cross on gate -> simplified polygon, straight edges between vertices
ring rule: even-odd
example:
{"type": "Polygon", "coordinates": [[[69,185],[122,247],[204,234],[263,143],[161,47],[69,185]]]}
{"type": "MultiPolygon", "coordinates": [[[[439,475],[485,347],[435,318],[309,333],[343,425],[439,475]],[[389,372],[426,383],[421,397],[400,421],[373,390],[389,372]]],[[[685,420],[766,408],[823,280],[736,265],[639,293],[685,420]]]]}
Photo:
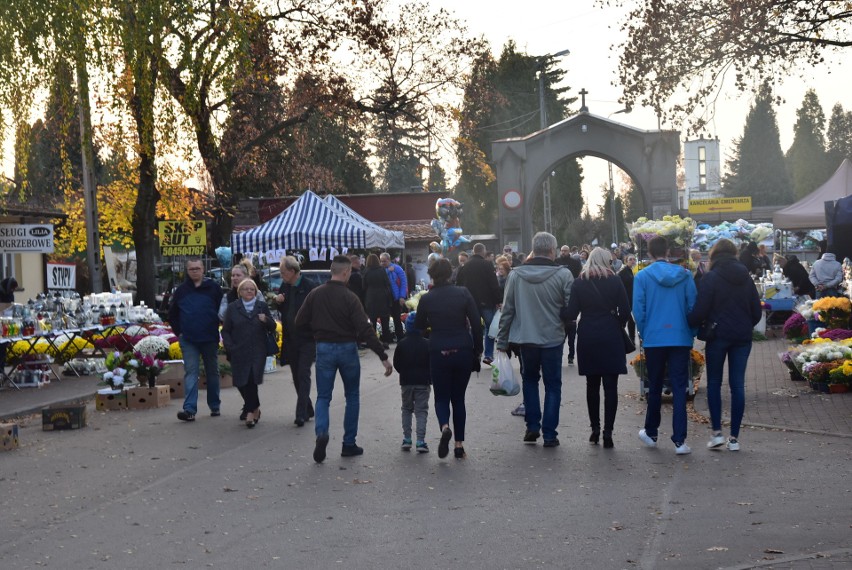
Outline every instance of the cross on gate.
{"type": "Polygon", "coordinates": [[[581,107],[580,112],[588,112],[588,109],[586,105],[585,98],[585,97],[588,93],[588,91],[584,88],[583,88],[578,92],[581,96],[581,107]]]}

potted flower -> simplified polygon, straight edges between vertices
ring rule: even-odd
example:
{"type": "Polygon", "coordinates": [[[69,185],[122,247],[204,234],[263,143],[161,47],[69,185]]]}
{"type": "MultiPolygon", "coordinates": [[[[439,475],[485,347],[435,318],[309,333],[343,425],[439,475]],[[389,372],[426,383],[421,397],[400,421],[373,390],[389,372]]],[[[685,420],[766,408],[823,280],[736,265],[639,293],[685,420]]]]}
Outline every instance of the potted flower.
{"type": "Polygon", "coordinates": [[[845,360],[843,363],[829,371],[828,386],[830,393],[844,393],[848,391],[851,383],[852,383],[852,360],[845,360]]]}
{"type": "Polygon", "coordinates": [[[819,321],[826,324],[826,328],[831,329],[845,329],[849,326],[850,313],[852,313],[852,302],[849,298],[843,297],[824,297],[815,301],[812,307],[819,321]]]}
{"type": "Polygon", "coordinates": [[[170,347],[169,343],[165,338],[155,335],[150,335],[141,339],[134,347],[133,359],[129,362],[133,369],[135,369],[141,386],[154,387],[156,383],[156,379],[163,370],[165,364],[163,359],[168,357],[170,347]]]}
{"type": "Polygon", "coordinates": [[[783,333],[786,339],[799,343],[809,337],[809,330],[807,322],[801,314],[793,312],[783,325],[783,333]]]}
{"type": "Polygon", "coordinates": [[[131,384],[129,364],[131,359],[129,353],[124,353],[117,351],[107,353],[104,363],[108,370],[102,375],[102,380],[99,384],[107,387],[98,392],[102,394],[119,394],[124,388],[124,387],[131,384]]]}
{"type": "MultiPolygon", "coordinates": [[[[689,372],[693,382],[692,396],[697,391],[702,373],[705,366],[705,358],[703,354],[695,349],[691,349],[690,353],[689,368],[689,372]]],[[[642,394],[646,393],[648,388],[648,377],[644,351],[640,351],[640,353],[629,362],[640,379],[642,387],[642,394]]],[[[664,393],[668,394],[672,391],[668,380],[668,376],[666,373],[664,383],[664,393]]]]}
{"type": "Polygon", "coordinates": [[[799,352],[794,349],[785,352],[779,353],[779,357],[782,363],[787,367],[791,381],[804,381],[805,379],[801,374],[799,370],[796,366],[794,358],[797,353],[799,352]]]}

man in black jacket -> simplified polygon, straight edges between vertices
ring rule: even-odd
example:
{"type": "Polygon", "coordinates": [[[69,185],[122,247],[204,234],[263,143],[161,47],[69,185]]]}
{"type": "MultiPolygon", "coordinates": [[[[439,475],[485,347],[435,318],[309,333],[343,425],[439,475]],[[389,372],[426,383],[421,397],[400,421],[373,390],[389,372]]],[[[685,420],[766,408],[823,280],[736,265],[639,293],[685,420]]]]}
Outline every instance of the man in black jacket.
{"type": "MultiPolygon", "coordinates": [[[[579,258],[571,254],[571,250],[568,245],[563,245],[560,249],[560,256],[554,261],[558,264],[567,267],[571,272],[574,279],[577,279],[582,269],[582,264],[579,258]]],[[[565,323],[566,332],[566,336],[568,343],[568,355],[567,360],[569,365],[573,365],[575,355],[575,351],[577,324],[576,320],[565,323]]]]}
{"type": "Polygon", "coordinates": [[[494,266],[485,259],[486,247],[481,243],[476,243],[473,249],[473,254],[460,271],[456,279],[456,285],[466,287],[470,292],[476,303],[481,317],[484,322],[484,332],[485,336],[483,362],[490,365],[493,360],[494,339],[488,337],[488,331],[497,309],[502,304],[502,300],[494,266]]]}
{"type": "Polygon", "coordinates": [[[814,285],[810,282],[808,270],[803,267],[795,254],[784,257],[779,255],[776,260],[781,268],[784,276],[790,280],[793,288],[793,292],[797,295],[807,295],[814,299],[816,298],[816,291],[814,285]]]}
{"type": "Polygon", "coordinates": [[[315,283],[301,274],[299,262],[292,256],[281,257],[280,270],[282,281],[276,299],[281,317],[283,338],[282,347],[281,364],[289,364],[297,397],[296,411],[294,423],[300,428],[315,415],[313,405],[310,398],[311,384],[311,368],[316,356],[316,348],[314,340],[310,333],[296,330],[295,318],[309,292],[316,287],[315,283]]]}

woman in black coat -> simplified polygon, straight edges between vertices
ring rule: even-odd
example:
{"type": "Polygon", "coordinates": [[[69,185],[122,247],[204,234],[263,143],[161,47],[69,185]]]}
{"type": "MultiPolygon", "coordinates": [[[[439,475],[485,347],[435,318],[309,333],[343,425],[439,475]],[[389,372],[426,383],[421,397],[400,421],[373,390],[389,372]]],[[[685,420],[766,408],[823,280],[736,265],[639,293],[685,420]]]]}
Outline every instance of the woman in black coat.
{"type": "Polygon", "coordinates": [[[221,333],[224,346],[230,357],[233,373],[233,382],[244,399],[243,409],[247,411],[246,418],[246,425],[251,428],[257,424],[261,416],[258,387],[262,383],[267,355],[266,350],[267,345],[266,341],[267,333],[276,329],[276,323],[267,305],[263,300],[254,281],[250,279],[244,279],[237,288],[239,298],[230,304],[226,311],[221,333]]]}
{"type": "Polygon", "coordinates": [[[814,299],[816,298],[816,291],[813,283],[810,282],[808,270],[804,268],[798,259],[796,255],[789,255],[785,257],[779,256],[776,258],[782,270],[783,275],[790,280],[793,288],[793,292],[797,295],[807,295],[814,299]]]}
{"type": "Polygon", "coordinates": [[[369,254],[366,260],[366,269],[362,276],[365,310],[371,323],[375,328],[377,320],[381,321],[382,331],[381,338],[384,348],[387,349],[392,337],[389,326],[391,303],[394,301],[390,282],[387,272],[380,264],[378,256],[374,254],[369,254]]]}
{"type": "Polygon", "coordinates": [[[697,327],[706,322],[715,323],[713,338],[705,338],[703,329],[697,338],[706,342],[705,349],[707,376],[707,395],[713,434],[706,447],[713,449],[721,448],[726,442],[721,432],[721,387],[725,361],[728,360],[728,379],[731,395],[731,407],[730,438],[727,442],[727,448],[732,451],[739,451],[738,435],[745,405],[744,385],[746,368],[752,345],[752,329],[762,318],[762,310],[757,289],[747,269],[736,257],[736,246],[728,239],[720,239],[710,250],[710,269],[701,280],[695,304],[687,317],[690,326],[697,327]]]}
{"type": "Polygon", "coordinates": [[[590,443],[597,444],[600,436],[600,388],[603,383],[604,397],[604,421],[603,436],[605,448],[614,448],[612,434],[617,408],[617,389],[618,375],[626,373],[626,358],[622,331],[628,320],[630,309],[624,286],[620,278],[615,275],[611,267],[611,254],[603,248],[594,248],[580,274],[580,278],[573,283],[565,320],[576,320],[579,314],[577,337],[578,373],[586,378],[586,396],[591,429],[590,443]]]}

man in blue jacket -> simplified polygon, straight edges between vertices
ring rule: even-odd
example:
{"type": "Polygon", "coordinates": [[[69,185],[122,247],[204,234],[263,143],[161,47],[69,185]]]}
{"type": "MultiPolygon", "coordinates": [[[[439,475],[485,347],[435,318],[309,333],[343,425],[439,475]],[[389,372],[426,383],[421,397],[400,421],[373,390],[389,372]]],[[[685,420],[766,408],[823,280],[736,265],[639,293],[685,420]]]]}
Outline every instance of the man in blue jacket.
{"type": "Polygon", "coordinates": [[[175,290],[169,310],[168,319],[174,333],[178,338],[183,356],[185,372],[185,399],[182,410],[177,414],[178,419],[185,421],[194,421],[197,411],[199,360],[203,359],[207,383],[207,402],[213,416],[220,416],[220,383],[217,354],[219,343],[219,323],[218,310],[223,294],[219,285],[211,279],[204,277],[204,267],[201,259],[192,257],[186,263],[187,279],[175,290]]]}
{"type": "Polygon", "coordinates": [[[401,313],[408,295],[408,285],[405,271],[398,265],[392,262],[389,254],[385,252],[380,254],[380,261],[381,265],[386,271],[390,280],[393,297],[390,314],[394,324],[395,337],[396,343],[404,337],[404,327],[401,321],[401,313]]]}
{"type": "Polygon", "coordinates": [[[688,365],[695,332],[687,323],[687,315],[696,301],[696,288],[690,271],[680,266],[667,261],[668,246],[665,238],[658,236],[649,240],[648,247],[652,264],[637,273],[634,280],[633,299],[633,314],[644,348],[649,385],[645,426],[639,433],[639,439],[649,447],[656,447],[659,426],[661,421],[661,398],[664,379],[667,373],[671,385],[673,402],[672,438],[678,455],[690,454],[691,450],[686,444],[687,430],[686,397],[690,379],[688,365]]]}

